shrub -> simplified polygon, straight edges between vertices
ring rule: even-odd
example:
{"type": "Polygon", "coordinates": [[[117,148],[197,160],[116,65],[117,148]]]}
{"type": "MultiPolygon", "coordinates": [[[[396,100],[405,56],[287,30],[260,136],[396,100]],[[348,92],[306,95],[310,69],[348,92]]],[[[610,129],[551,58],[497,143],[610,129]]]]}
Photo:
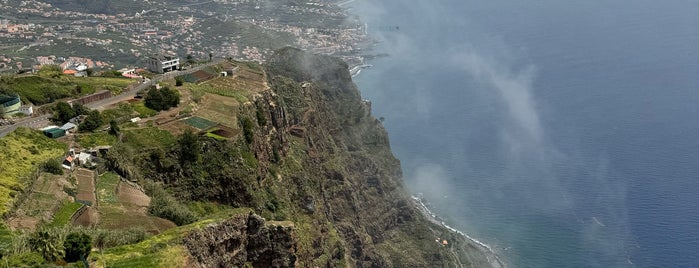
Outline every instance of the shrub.
{"type": "Polygon", "coordinates": [[[86,259],[90,252],[92,247],[92,242],[91,238],[87,234],[81,233],[70,233],[66,238],[63,245],[65,250],[65,261],[70,262],[75,262],[82,259],[86,259]]]}
{"type": "Polygon", "coordinates": [[[244,137],[247,143],[250,144],[253,142],[254,135],[253,130],[253,124],[251,120],[247,118],[242,118],[241,123],[243,130],[244,137]]]}
{"type": "Polygon", "coordinates": [[[63,173],[63,169],[60,161],[56,159],[50,159],[48,160],[42,164],[42,170],[49,173],[57,175],[62,175],[63,173]]]}
{"type": "Polygon", "coordinates": [[[95,110],[91,111],[90,111],[84,121],[79,125],[79,129],[82,131],[92,131],[96,129],[102,125],[103,123],[102,117],[99,111],[95,110]]]}
{"type": "Polygon", "coordinates": [[[196,215],[187,207],[180,203],[161,188],[157,186],[152,186],[151,192],[152,198],[149,207],[149,211],[152,215],[170,220],[179,226],[195,222],[197,219],[196,215]]]}

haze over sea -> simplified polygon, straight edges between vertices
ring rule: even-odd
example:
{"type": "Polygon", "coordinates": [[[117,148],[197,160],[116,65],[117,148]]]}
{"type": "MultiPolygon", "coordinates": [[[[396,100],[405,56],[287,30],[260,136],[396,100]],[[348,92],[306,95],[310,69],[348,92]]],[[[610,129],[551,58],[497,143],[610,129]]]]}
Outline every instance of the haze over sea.
{"type": "Polygon", "coordinates": [[[406,182],[413,193],[420,193],[449,224],[491,245],[513,267],[699,267],[699,51],[699,1],[680,0],[664,1],[648,0],[574,1],[547,0],[527,1],[495,0],[410,0],[359,0],[347,5],[369,25],[369,32],[381,41],[372,53],[388,53],[392,56],[372,60],[373,67],[354,78],[364,97],[372,101],[375,115],[384,117],[394,151],[402,163],[406,182]]]}

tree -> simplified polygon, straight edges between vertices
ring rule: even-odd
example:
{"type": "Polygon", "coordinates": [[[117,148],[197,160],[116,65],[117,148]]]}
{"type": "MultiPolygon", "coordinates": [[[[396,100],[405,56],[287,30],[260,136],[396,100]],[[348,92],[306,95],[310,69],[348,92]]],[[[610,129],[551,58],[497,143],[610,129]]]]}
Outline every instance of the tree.
{"type": "Polygon", "coordinates": [[[209,53],[209,56],[210,60],[209,60],[211,63],[213,55],[212,53],[209,53]]]}
{"type": "Polygon", "coordinates": [[[52,120],[53,118],[53,121],[58,123],[63,124],[67,122],[72,118],[76,116],[75,111],[71,106],[71,105],[65,102],[59,102],[54,106],[53,110],[54,114],[52,120]]]}
{"type": "Polygon", "coordinates": [[[201,146],[199,143],[197,135],[188,130],[187,129],[180,137],[178,141],[179,147],[180,162],[184,166],[187,164],[195,163],[199,161],[200,155],[201,146]]]}
{"type": "Polygon", "coordinates": [[[70,233],[66,238],[63,244],[65,251],[65,262],[75,262],[79,260],[86,259],[90,252],[92,247],[91,237],[86,234],[82,233],[70,233]]]}
{"type": "Polygon", "coordinates": [[[111,120],[109,124],[110,124],[109,134],[116,136],[118,136],[120,129],[116,121],[115,120],[111,120]]]}
{"type": "Polygon", "coordinates": [[[61,246],[58,236],[47,231],[42,230],[36,232],[31,235],[28,242],[33,251],[37,252],[43,256],[45,260],[52,262],[63,256],[63,249],[61,246]]]}
{"type": "Polygon", "coordinates": [[[189,53],[186,57],[187,63],[191,65],[194,63],[193,56],[190,54],[189,53]]]}
{"type": "Polygon", "coordinates": [[[75,116],[84,115],[88,114],[90,110],[90,109],[83,105],[79,103],[73,103],[72,106],[75,116]]]}
{"type": "Polygon", "coordinates": [[[164,87],[160,89],[153,87],[147,92],[145,99],[145,106],[154,110],[158,111],[167,110],[172,107],[176,107],[179,103],[180,97],[178,92],[167,87],[164,87]]]}
{"type": "Polygon", "coordinates": [[[102,125],[103,124],[101,115],[99,111],[93,110],[94,111],[90,111],[85,119],[79,126],[79,130],[84,131],[92,131],[96,129],[102,125]]]}

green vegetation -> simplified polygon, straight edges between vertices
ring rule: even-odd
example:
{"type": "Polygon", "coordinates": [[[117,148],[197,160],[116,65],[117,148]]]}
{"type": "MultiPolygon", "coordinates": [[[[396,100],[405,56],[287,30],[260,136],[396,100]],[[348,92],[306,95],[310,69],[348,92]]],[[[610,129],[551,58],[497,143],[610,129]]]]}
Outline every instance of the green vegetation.
{"type": "Polygon", "coordinates": [[[172,107],[178,106],[180,99],[179,92],[168,87],[163,87],[159,89],[153,86],[147,93],[145,97],[145,106],[156,111],[168,110],[172,107]]]}
{"type": "Polygon", "coordinates": [[[100,203],[117,203],[118,201],[116,194],[117,187],[121,178],[116,174],[112,172],[108,172],[98,177],[97,181],[96,190],[97,197],[100,203]]]}
{"type": "Polygon", "coordinates": [[[254,136],[253,128],[254,126],[251,120],[247,118],[243,118],[241,121],[241,125],[242,127],[245,140],[249,145],[253,142],[254,136]]]}
{"type": "Polygon", "coordinates": [[[30,102],[36,105],[41,105],[61,99],[82,96],[91,94],[101,90],[109,90],[115,93],[119,92],[125,87],[133,83],[131,79],[119,78],[81,77],[76,77],[60,74],[56,75],[55,71],[47,71],[37,76],[21,76],[11,77],[0,81],[0,93],[15,93],[20,95],[25,102],[30,102]]]}
{"type": "Polygon", "coordinates": [[[186,206],[179,202],[163,189],[156,185],[151,185],[147,190],[151,196],[151,200],[148,212],[153,215],[170,220],[178,225],[183,225],[192,223],[197,220],[197,216],[186,206]]]}
{"type": "Polygon", "coordinates": [[[76,140],[82,147],[87,148],[96,147],[94,146],[112,145],[116,143],[118,138],[105,132],[96,132],[94,133],[87,133],[76,135],[76,140]]]}
{"type": "Polygon", "coordinates": [[[202,84],[198,85],[194,84],[189,84],[185,87],[187,87],[193,92],[204,92],[218,95],[227,97],[231,97],[235,98],[238,102],[243,103],[250,101],[244,91],[239,90],[231,88],[227,88],[215,87],[211,85],[207,84],[202,84]]]}
{"type": "Polygon", "coordinates": [[[66,150],[66,145],[45,137],[41,132],[31,130],[27,128],[19,128],[0,140],[0,177],[0,214],[5,214],[13,204],[13,199],[17,196],[18,192],[23,190],[32,180],[32,172],[36,171],[38,165],[50,159],[54,159],[63,155],[66,150]]]}
{"type": "Polygon", "coordinates": [[[158,111],[154,110],[150,108],[146,107],[144,102],[136,102],[131,104],[132,107],[134,111],[138,113],[139,117],[145,118],[147,117],[151,117],[157,115],[158,111]]]}
{"type": "Polygon", "coordinates": [[[101,115],[99,111],[95,110],[93,110],[88,113],[86,118],[83,121],[78,127],[80,131],[93,131],[98,128],[103,124],[103,120],[101,115]]]}
{"type": "Polygon", "coordinates": [[[176,143],[176,138],[169,132],[158,128],[152,127],[147,128],[127,130],[121,130],[124,136],[123,138],[128,146],[139,150],[156,147],[163,148],[168,148],[176,143]]]}
{"type": "Polygon", "coordinates": [[[62,166],[61,161],[55,158],[48,159],[48,160],[42,164],[42,170],[49,173],[57,175],[61,175],[64,173],[63,170],[62,166]]]}
{"type": "Polygon", "coordinates": [[[57,227],[64,226],[70,223],[71,217],[76,211],[82,207],[82,204],[73,202],[64,201],[62,205],[59,209],[54,215],[53,219],[49,225],[51,227],[57,227]]]}
{"type": "Polygon", "coordinates": [[[120,128],[116,121],[115,120],[111,120],[109,123],[110,127],[108,132],[109,134],[114,136],[118,136],[120,132],[120,128]]]}
{"type": "Polygon", "coordinates": [[[217,123],[200,117],[195,116],[185,119],[184,122],[196,128],[203,130],[208,129],[216,125],[217,125],[217,123]]]}
{"type": "Polygon", "coordinates": [[[65,256],[64,260],[67,262],[75,262],[79,260],[85,260],[88,256],[92,248],[92,239],[87,234],[83,233],[70,233],[66,238],[63,245],[65,252],[65,256]]]}
{"type": "Polygon", "coordinates": [[[235,215],[247,214],[252,210],[244,208],[230,210],[214,215],[209,215],[208,219],[199,221],[191,224],[171,229],[160,234],[138,243],[106,249],[102,254],[95,254],[91,255],[90,260],[98,264],[105,264],[109,267],[181,267],[186,261],[187,252],[182,243],[182,238],[191,232],[205,227],[211,224],[216,223],[235,215]]]}
{"type": "Polygon", "coordinates": [[[60,238],[57,234],[45,230],[41,230],[36,232],[31,235],[28,242],[30,247],[34,252],[38,252],[45,260],[52,262],[57,260],[63,256],[63,252],[62,245],[60,242],[60,238]]]}

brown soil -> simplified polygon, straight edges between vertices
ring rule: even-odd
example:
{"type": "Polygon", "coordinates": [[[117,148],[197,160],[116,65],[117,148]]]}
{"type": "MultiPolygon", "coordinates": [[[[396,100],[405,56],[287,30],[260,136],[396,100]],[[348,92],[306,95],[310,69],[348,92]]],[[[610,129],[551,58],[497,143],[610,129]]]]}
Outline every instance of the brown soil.
{"type": "Polygon", "coordinates": [[[117,197],[119,201],[126,204],[130,204],[141,207],[148,207],[150,203],[150,199],[146,194],[127,183],[121,182],[118,187],[118,193],[117,197]]]}
{"type": "Polygon", "coordinates": [[[216,130],[211,132],[212,133],[216,135],[228,138],[234,137],[234,136],[241,131],[237,130],[234,130],[226,128],[225,128],[221,126],[220,128],[216,130]]]}
{"type": "Polygon", "coordinates": [[[74,226],[75,225],[79,225],[87,227],[96,226],[99,221],[99,214],[96,208],[92,207],[87,207],[85,211],[78,217],[73,221],[74,226]]]}
{"type": "Polygon", "coordinates": [[[95,191],[94,172],[86,169],[81,168],[75,172],[78,184],[78,192],[76,197],[78,200],[82,200],[92,202],[92,205],[96,203],[95,191]]]}

